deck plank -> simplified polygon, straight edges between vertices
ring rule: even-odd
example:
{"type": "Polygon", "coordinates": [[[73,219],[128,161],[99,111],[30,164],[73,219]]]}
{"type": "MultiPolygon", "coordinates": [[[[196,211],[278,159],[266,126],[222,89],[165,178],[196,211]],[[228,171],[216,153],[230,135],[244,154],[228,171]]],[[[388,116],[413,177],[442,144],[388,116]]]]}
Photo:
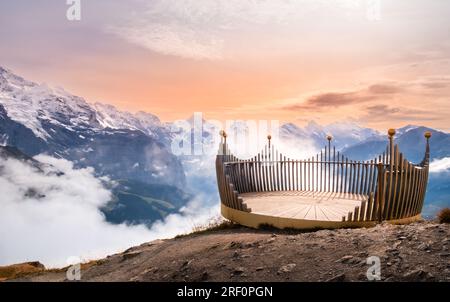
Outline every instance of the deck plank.
{"type": "Polygon", "coordinates": [[[353,211],[356,206],[360,206],[362,200],[366,200],[368,196],[352,194],[340,194],[298,191],[281,191],[277,192],[268,192],[248,193],[240,194],[243,200],[254,213],[279,217],[313,220],[334,221],[339,221],[350,212],[353,211]]]}

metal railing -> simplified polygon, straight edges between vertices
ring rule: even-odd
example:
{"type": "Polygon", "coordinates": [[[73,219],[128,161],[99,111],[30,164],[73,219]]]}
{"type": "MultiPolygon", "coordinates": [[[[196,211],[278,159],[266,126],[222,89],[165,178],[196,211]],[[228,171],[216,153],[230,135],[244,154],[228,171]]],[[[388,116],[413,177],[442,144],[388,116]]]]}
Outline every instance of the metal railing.
{"type": "Polygon", "coordinates": [[[384,153],[369,161],[357,161],[349,159],[331,146],[331,136],[327,136],[328,144],[321,152],[310,158],[302,160],[295,160],[287,157],[274,148],[268,135],[268,143],[260,153],[248,160],[239,159],[230,152],[226,140],[226,133],[222,131],[222,137],[219,153],[216,159],[217,180],[221,201],[224,205],[233,209],[250,212],[240,195],[244,193],[255,192],[288,191],[299,191],[328,192],[340,198],[355,199],[361,200],[361,204],[341,220],[345,221],[378,221],[400,219],[419,215],[422,209],[428,180],[430,151],[429,140],[431,136],[430,132],[425,132],[426,146],[424,158],[420,164],[414,164],[408,161],[394,142],[395,129],[389,129],[389,143],[384,153]]]}

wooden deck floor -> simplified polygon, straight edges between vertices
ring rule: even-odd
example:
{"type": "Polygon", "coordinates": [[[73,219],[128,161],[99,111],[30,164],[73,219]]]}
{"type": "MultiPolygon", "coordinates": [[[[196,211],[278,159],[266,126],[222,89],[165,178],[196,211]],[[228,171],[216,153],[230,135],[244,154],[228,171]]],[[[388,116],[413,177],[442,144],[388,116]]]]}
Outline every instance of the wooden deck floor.
{"type": "Polygon", "coordinates": [[[280,217],[311,220],[334,221],[341,221],[343,216],[347,216],[349,211],[354,211],[355,206],[360,206],[362,200],[367,200],[367,196],[351,194],[340,194],[325,192],[295,191],[282,191],[278,192],[267,192],[249,193],[239,194],[250,209],[252,213],[280,217]]]}

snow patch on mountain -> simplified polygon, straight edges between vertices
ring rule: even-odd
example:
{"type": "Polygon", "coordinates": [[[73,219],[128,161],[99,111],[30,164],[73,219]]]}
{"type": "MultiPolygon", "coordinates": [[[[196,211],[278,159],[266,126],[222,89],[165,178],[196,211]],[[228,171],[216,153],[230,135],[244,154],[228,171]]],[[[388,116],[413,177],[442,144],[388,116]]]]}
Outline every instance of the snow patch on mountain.
{"type": "Polygon", "coordinates": [[[281,140],[286,142],[293,141],[304,141],[308,142],[310,149],[314,148],[319,150],[327,144],[326,137],[330,134],[333,138],[332,145],[335,145],[338,150],[341,150],[347,147],[366,140],[370,138],[378,138],[382,135],[378,131],[368,128],[361,127],[356,122],[337,122],[326,125],[321,125],[314,121],[311,121],[303,128],[291,123],[285,124],[280,128],[280,136],[281,140]]]}
{"type": "Polygon", "coordinates": [[[111,105],[107,104],[99,103],[95,103],[93,106],[97,114],[97,119],[103,128],[120,129],[138,130],[148,135],[153,136],[157,136],[159,130],[164,127],[158,117],[152,114],[141,111],[135,114],[128,112],[119,110],[115,107],[111,105]]]}
{"type": "Polygon", "coordinates": [[[333,134],[337,136],[342,136],[346,135],[360,141],[367,139],[368,137],[380,135],[378,131],[368,128],[364,128],[354,122],[344,121],[336,122],[328,125],[324,127],[324,131],[333,134]]]}
{"type": "Polygon", "coordinates": [[[396,130],[396,136],[400,136],[412,130],[419,128],[421,126],[412,125],[408,125],[406,126],[405,126],[396,130]]]}
{"type": "Polygon", "coordinates": [[[32,130],[35,135],[40,138],[46,140],[52,136],[43,127],[43,122],[62,126],[74,132],[74,127],[87,128],[98,128],[99,125],[95,117],[95,113],[87,102],[83,98],[72,95],[68,93],[61,88],[52,88],[45,84],[38,84],[24,79],[14,74],[8,70],[0,67],[0,102],[4,107],[8,115],[12,120],[17,122],[32,130]]]}
{"type": "Polygon", "coordinates": [[[132,113],[118,110],[115,106],[100,103],[90,104],[83,98],[73,95],[60,88],[52,88],[45,84],[40,84],[26,80],[7,69],[0,67],[0,103],[5,109],[10,119],[19,123],[30,129],[38,137],[46,141],[52,137],[52,128],[44,127],[43,124],[61,126],[70,131],[86,130],[97,131],[109,129],[114,130],[126,129],[140,131],[149,136],[163,140],[170,136],[169,127],[161,123],[158,117],[152,114],[143,112],[132,113]]]}
{"type": "Polygon", "coordinates": [[[6,146],[8,140],[8,136],[5,134],[1,134],[0,137],[0,146],[6,146]]]}

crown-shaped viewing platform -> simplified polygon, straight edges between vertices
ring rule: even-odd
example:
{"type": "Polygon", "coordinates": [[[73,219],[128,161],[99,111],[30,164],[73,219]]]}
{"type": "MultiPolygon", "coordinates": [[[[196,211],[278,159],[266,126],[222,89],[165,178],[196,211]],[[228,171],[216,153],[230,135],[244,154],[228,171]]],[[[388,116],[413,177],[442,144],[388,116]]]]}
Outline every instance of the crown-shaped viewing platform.
{"type": "Polygon", "coordinates": [[[288,158],[278,151],[271,142],[272,136],[267,136],[268,142],[262,151],[252,158],[247,160],[240,159],[233,155],[227,145],[227,134],[221,130],[221,142],[216,161],[217,180],[221,200],[222,216],[243,225],[256,228],[265,225],[281,228],[293,228],[304,229],[372,226],[381,221],[388,221],[394,223],[407,223],[420,219],[428,181],[430,152],[429,141],[431,133],[425,132],[426,145],[425,154],[421,163],[415,164],[408,161],[394,142],[395,129],[389,129],[388,134],[389,142],[384,153],[369,161],[359,161],[351,160],[331,146],[333,137],[327,136],[328,145],[313,157],[301,160],[288,158]]]}

